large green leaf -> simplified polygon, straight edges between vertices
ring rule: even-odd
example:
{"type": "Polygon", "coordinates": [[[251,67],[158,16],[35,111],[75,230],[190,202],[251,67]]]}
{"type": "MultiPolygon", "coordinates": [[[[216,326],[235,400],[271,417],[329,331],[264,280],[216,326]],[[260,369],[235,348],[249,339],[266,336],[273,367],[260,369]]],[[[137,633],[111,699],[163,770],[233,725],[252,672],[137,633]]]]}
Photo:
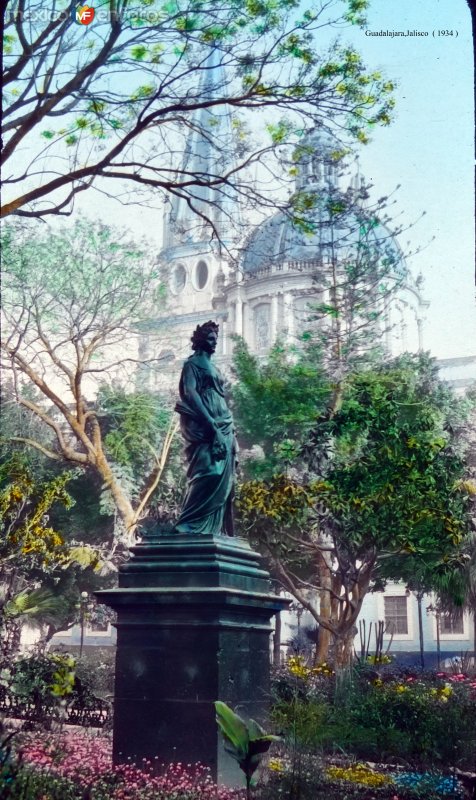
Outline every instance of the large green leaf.
{"type": "Polygon", "coordinates": [[[249,741],[249,737],[247,725],[242,718],[238,715],[224,703],[220,701],[215,701],[216,719],[222,733],[228,743],[232,746],[233,750],[225,746],[228,752],[238,759],[246,757],[249,741]],[[236,755],[233,751],[236,751],[236,755]]]}

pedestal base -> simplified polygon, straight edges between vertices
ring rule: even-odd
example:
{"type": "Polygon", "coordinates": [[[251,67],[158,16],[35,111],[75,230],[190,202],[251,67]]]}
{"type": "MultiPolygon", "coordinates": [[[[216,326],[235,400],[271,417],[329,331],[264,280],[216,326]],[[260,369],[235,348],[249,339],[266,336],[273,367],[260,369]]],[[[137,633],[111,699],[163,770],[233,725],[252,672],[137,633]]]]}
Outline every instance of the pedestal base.
{"type": "Polygon", "coordinates": [[[214,701],[219,699],[230,705],[243,716],[264,720],[269,702],[270,618],[287,605],[287,601],[269,593],[268,574],[259,567],[259,557],[243,539],[167,535],[146,540],[132,549],[134,557],[120,570],[119,589],[97,592],[98,600],[117,610],[117,649],[113,747],[115,763],[158,758],[158,764],[180,761],[185,764],[199,762],[210,767],[215,780],[226,785],[241,785],[243,778],[236,764],[224,750],[215,720],[214,701]]]}

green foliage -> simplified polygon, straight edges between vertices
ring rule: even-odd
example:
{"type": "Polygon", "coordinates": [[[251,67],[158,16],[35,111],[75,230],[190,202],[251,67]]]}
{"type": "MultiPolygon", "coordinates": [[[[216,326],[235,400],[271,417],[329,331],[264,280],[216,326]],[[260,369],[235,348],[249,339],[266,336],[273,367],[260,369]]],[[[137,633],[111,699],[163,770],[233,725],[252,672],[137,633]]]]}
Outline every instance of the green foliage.
{"type": "Polygon", "coordinates": [[[321,676],[305,681],[288,672],[287,678],[281,671],[275,680],[273,690],[275,697],[272,714],[274,723],[284,733],[286,741],[316,752],[331,754],[340,750],[355,758],[388,763],[402,763],[420,770],[439,768],[450,769],[455,766],[470,770],[476,741],[476,699],[470,678],[459,682],[451,682],[447,678],[430,673],[415,675],[386,668],[381,669],[381,677],[375,678],[375,670],[362,668],[354,671],[352,681],[348,683],[345,710],[336,700],[334,675],[321,676]]]}
{"type": "Polygon", "coordinates": [[[330,529],[340,550],[353,560],[364,559],[368,550],[388,554],[384,566],[379,567],[381,576],[404,577],[406,562],[411,573],[420,562],[428,574],[443,574],[457,555],[468,532],[470,499],[460,483],[465,476],[465,462],[457,447],[457,435],[451,435],[451,421],[465,408],[438,379],[432,362],[425,356],[405,356],[392,363],[350,375],[343,388],[340,409],[331,416],[322,413],[329,393],[319,363],[290,362],[279,348],[266,365],[261,366],[243,347],[237,354],[239,384],[235,389],[236,416],[245,431],[263,446],[268,460],[259,466],[263,477],[242,483],[238,502],[247,528],[258,533],[261,524],[268,531],[270,522],[276,526],[276,541],[283,526],[293,529],[318,517],[322,530],[330,529]],[[290,466],[307,471],[307,480],[266,474],[265,469],[285,472],[290,466]],[[292,434],[292,442],[275,447],[272,439],[292,434]],[[387,559],[392,552],[397,559],[387,559]]]}
{"type": "Polygon", "coordinates": [[[103,225],[82,220],[66,232],[50,231],[34,238],[30,226],[5,225],[3,229],[4,257],[4,313],[6,334],[4,349],[12,374],[25,374],[26,382],[17,381],[14,401],[42,423],[48,435],[34,428],[30,434],[18,436],[13,427],[11,438],[20,444],[35,448],[52,460],[61,463],[62,458],[91,473],[92,494],[84,491],[81,499],[82,519],[86,532],[95,526],[93,516],[118,514],[121,523],[131,534],[165,468],[173,431],[166,428],[172,416],[170,407],[143,394],[126,393],[119,388],[121,369],[124,382],[130,378],[130,363],[136,363],[134,343],[120,355],[117,348],[127,335],[137,336],[140,324],[155,314],[163,293],[156,268],[145,249],[130,240],[126,234],[103,225]],[[117,388],[103,387],[99,403],[90,399],[90,381],[98,379],[117,388]],[[109,505],[98,507],[97,498],[103,486],[108,493],[109,505]],[[51,376],[57,376],[58,383],[50,386],[51,376]],[[20,347],[10,346],[17,336],[20,347]],[[38,352],[37,341],[43,342],[38,352]]]}
{"type": "Polygon", "coordinates": [[[150,463],[152,450],[152,458],[169,427],[173,412],[171,402],[157,395],[143,392],[130,392],[103,384],[99,389],[97,400],[100,415],[105,421],[104,443],[114,462],[122,466],[132,467],[136,475],[150,463]]]}
{"type": "Polygon", "coordinates": [[[239,432],[246,437],[245,443],[258,443],[264,447],[265,463],[254,465],[263,474],[271,474],[278,465],[289,460],[309,434],[318,416],[325,409],[330,393],[330,387],[324,375],[320,350],[312,344],[304,348],[289,351],[277,342],[273,347],[265,364],[250,353],[245,341],[237,339],[235,346],[233,367],[237,380],[233,387],[233,409],[239,432]]]}
{"type": "Polygon", "coordinates": [[[38,798],[46,797],[50,800],[81,800],[81,795],[84,795],[84,790],[79,788],[69,779],[58,776],[53,776],[47,772],[43,772],[23,766],[19,763],[15,765],[14,779],[11,785],[6,785],[0,789],[0,800],[38,800],[38,798]]]}
{"type": "MultiPolygon", "coordinates": [[[[0,461],[0,508],[3,534],[0,549],[0,578],[3,588],[0,606],[0,636],[4,661],[14,657],[19,646],[20,629],[25,624],[37,627],[43,634],[67,627],[77,616],[76,604],[80,591],[102,588],[112,579],[101,574],[107,569],[102,557],[104,546],[101,526],[89,531],[92,543],[86,543],[74,538],[79,532],[71,515],[76,506],[72,506],[75,478],[73,473],[48,469],[36,460],[29,466],[26,454],[20,450],[8,459],[0,461]],[[36,480],[37,475],[49,475],[48,480],[36,480]],[[100,539],[94,542],[94,535],[100,539]]],[[[85,501],[80,492],[80,503],[85,501]]]]}
{"type": "Polygon", "coordinates": [[[216,700],[215,705],[217,723],[224,738],[226,751],[236,760],[245,775],[248,795],[251,779],[258,767],[263,756],[268,750],[273,741],[279,741],[280,737],[265,733],[264,729],[252,719],[247,723],[223,702],[216,700]]]}
{"type": "Polygon", "coordinates": [[[62,700],[73,692],[75,677],[75,660],[67,654],[50,653],[42,655],[25,656],[17,659],[15,663],[1,672],[1,680],[18,699],[24,702],[33,703],[36,707],[54,711],[60,709],[62,700]]]}
{"type": "Polygon", "coordinates": [[[465,473],[464,461],[455,451],[447,416],[455,414],[458,401],[438,379],[433,363],[424,356],[404,356],[390,365],[352,376],[346,384],[341,410],[330,420],[320,423],[314,433],[313,442],[318,443],[330,437],[333,443],[333,463],[327,474],[321,497],[340,527],[340,537],[355,551],[367,546],[408,555],[426,562],[431,558],[431,569],[444,568],[445,561],[461,544],[468,529],[468,498],[456,485],[465,473]]]}
{"type": "MultiPolygon", "coordinates": [[[[8,160],[27,140],[32,152],[31,163],[23,173],[7,178],[6,188],[11,192],[2,212],[41,216],[70,209],[75,193],[88,188],[94,176],[116,177],[171,192],[168,156],[176,134],[177,111],[189,126],[198,103],[205,48],[213,47],[228,68],[224,85],[217,89],[217,97],[223,107],[240,108],[251,114],[255,108],[275,106],[286,118],[271,131],[271,149],[289,141],[288,133],[334,117],[358,139],[365,140],[372,125],[389,123],[392,110],[392,83],[379,73],[366,70],[359,56],[347,46],[334,45],[321,53],[318,35],[322,27],[342,22],[363,25],[366,0],[346,0],[337,11],[325,5],[310,9],[304,0],[231,0],[225,3],[214,0],[176,4],[157,0],[127,0],[119,7],[103,2],[90,29],[71,24],[71,18],[58,8],[53,14],[51,28],[36,12],[34,0],[25,0],[21,19],[14,15],[14,0],[7,1],[5,22],[5,111],[14,121],[6,133],[4,159],[8,160]],[[151,131],[162,128],[143,165],[148,174],[131,167],[151,131]],[[48,176],[48,158],[66,167],[54,176],[48,176]],[[100,43],[89,33],[100,30],[100,43]],[[57,125],[46,127],[48,120],[55,120],[57,125]],[[20,106],[24,113],[14,115],[20,106]]],[[[248,185],[244,193],[252,197],[257,188],[248,185]]],[[[178,174],[182,192],[189,192],[178,174]]]]}
{"type": "MultiPolygon", "coordinates": [[[[106,452],[124,485],[129,481],[131,496],[137,496],[143,489],[145,480],[156,470],[164,443],[176,418],[173,405],[169,397],[145,392],[130,392],[103,384],[99,389],[96,404],[103,434],[106,452]]],[[[183,447],[180,437],[174,437],[160,481],[151,498],[148,507],[150,516],[162,518],[175,514],[182,497],[185,479],[182,451],[183,447]]],[[[113,507],[110,496],[103,493],[101,509],[111,511],[113,507]]]]}
{"type": "Polygon", "coordinates": [[[40,359],[30,338],[35,334],[41,336],[53,368],[71,381],[71,372],[77,366],[81,375],[94,370],[94,362],[100,354],[105,364],[109,353],[110,340],[143,318],[162,295],[156,270],[148,265],[148,251],[129,239],[123,232],[96,222],[80,220],[70,229],[60,231],[43,227],[41,232],[27,225],[7,224],[2,227],[3,304],[5,316],[5,332],[23,331],[22,356],[29,365],[33,355],[40,359]],[[30,309],[30,319],[25,319],[24,308],[30,309]],[[56,364],[50,353],[54,343],[56,364]]]}
{"type": "Polygon", "coordinates": [[[5,603],[2,612],[6,620],[20,618],[31,626],[36,623],[41,625],[50,624],[55,624],[63,616],[65,609],[65,603],[63,599],[55,595],[46,587],[20,591],[5,603]]]}
{"type": "Polygon", "coordinates": [[[237,353],[239,384],[234,388],[235,413],[239,426],[250,435],[250,441],[263,447],[265,459],[244,463],[248,478],[239,485],[237,504],[240,526],[268,558],[272,571],[285,587],[302,603],[303,591],[315,585],[316,593],[306,606],[320,626],[327,627],[333,638],[334,658],[342,664],[350,657],[352,632],[366,592],[372,585],[381,587],[387,578],[418,581],[428,590],[458,588],[467,556],[465,549],[470,527],[471,497],[465,488],[467,470],[461,438],[461,422],[468,410],[437,377],[435,366],[426,355],[404,356],[386,365],[378,363],[348,375],[333,387],[312,344],[304,343],[301,353],[286,354],[277,346],[268,365],[261,365],[242,347],[237,353]],[[317,600],[319,591],[329,591],[333,616],[322,616],[317,600]],[[323,587],[323,576],[332,580],[332,592],[323,587]]]}
{"type": "Polygon", "coordinates": [[[15,734],[13,731],[7,732],[2,720],[0,720],[0,800],[5,800],[9,796],[11,787],[16,783],[19,775],[20,767],[17,760],[12,753],[12,740],[15,734]]]}
{"type": "Polygon", "coordinates": [[[102,698],[111,697],[114,692],[115,660],[115,648],[97,646],[84,651],[82,657],[76,661],[76,677],[81,683],[82,687],[92,694],[102,698]]]}

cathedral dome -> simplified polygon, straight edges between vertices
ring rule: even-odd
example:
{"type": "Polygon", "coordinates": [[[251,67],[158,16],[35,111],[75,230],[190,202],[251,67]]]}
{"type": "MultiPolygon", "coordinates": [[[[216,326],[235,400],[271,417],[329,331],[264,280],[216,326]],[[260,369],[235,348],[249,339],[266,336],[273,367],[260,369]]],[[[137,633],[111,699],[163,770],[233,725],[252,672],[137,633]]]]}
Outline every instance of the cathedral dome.
{"type": "Polygon", "coordinates": [[[386,259],[391,273],[398,277],[406,276],[407,270],[403,254],[392,233],[388,227],[369,217],[366,219],[364,214],[348,212],[344,221],[331,223],[317,209],[313,231],[304,230],[295,224],[290,216],[279,212],[256,228],[249,237],[242,254],[241,267],[244,275],[251,276],[269,268],[292,262],[319,262],[324,266],[335,258],[341,263],[351,258],[355,259],[358,250],[367,249],[370,258],[374,260],[378,253],[381,259],[386,259]]]}
{"type": "Polygon", "coordinates": [[[260,225],[250,234],[242,252],[241,267],[245,276],[255,275],[263,270],[294,262],[320,262],[323,266],[335,258],[341,263],[350,258],[355,259],[358,248],[366,248],[373,261],[378,253],[381,259],[388,259],[389,272],[400,278],[406,275],[407,271],[402,251],[396,241],[393,232],[363,207],[364,193],[357,177],[353,184],[344,191],[339,188],[339,176],[345,151],[344,146],[325,129],[315,129],[308,134],[296,148],[295,158],[297,162],[296,193],[315,194],[316,202],[314,209],[306,214],[306,226],[296,224],[291,213],[279,212],[260,225]]]}

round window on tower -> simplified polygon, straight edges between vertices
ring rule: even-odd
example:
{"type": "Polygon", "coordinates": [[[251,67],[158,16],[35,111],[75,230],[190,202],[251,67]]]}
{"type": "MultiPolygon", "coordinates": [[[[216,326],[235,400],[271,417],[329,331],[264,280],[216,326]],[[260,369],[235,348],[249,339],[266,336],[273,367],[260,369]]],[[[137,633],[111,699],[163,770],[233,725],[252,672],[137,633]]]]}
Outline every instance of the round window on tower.
{"type": "Polygon", "coordinates": [[[201,259],[197,264],[195,270],[195,277],[194,281],[196,288],[200,290],[205,288],[208,281],[209,272],[207,263],[201,259]]]}
{"type": "Polygon", "coordinates": [[[183,264],[177,264],[173,269],[171,277],[170,286],[171,290],[174,294],[178,294],[182,291],[185,286],[187,277],[187,273],[185,268],[183,264]]]}

